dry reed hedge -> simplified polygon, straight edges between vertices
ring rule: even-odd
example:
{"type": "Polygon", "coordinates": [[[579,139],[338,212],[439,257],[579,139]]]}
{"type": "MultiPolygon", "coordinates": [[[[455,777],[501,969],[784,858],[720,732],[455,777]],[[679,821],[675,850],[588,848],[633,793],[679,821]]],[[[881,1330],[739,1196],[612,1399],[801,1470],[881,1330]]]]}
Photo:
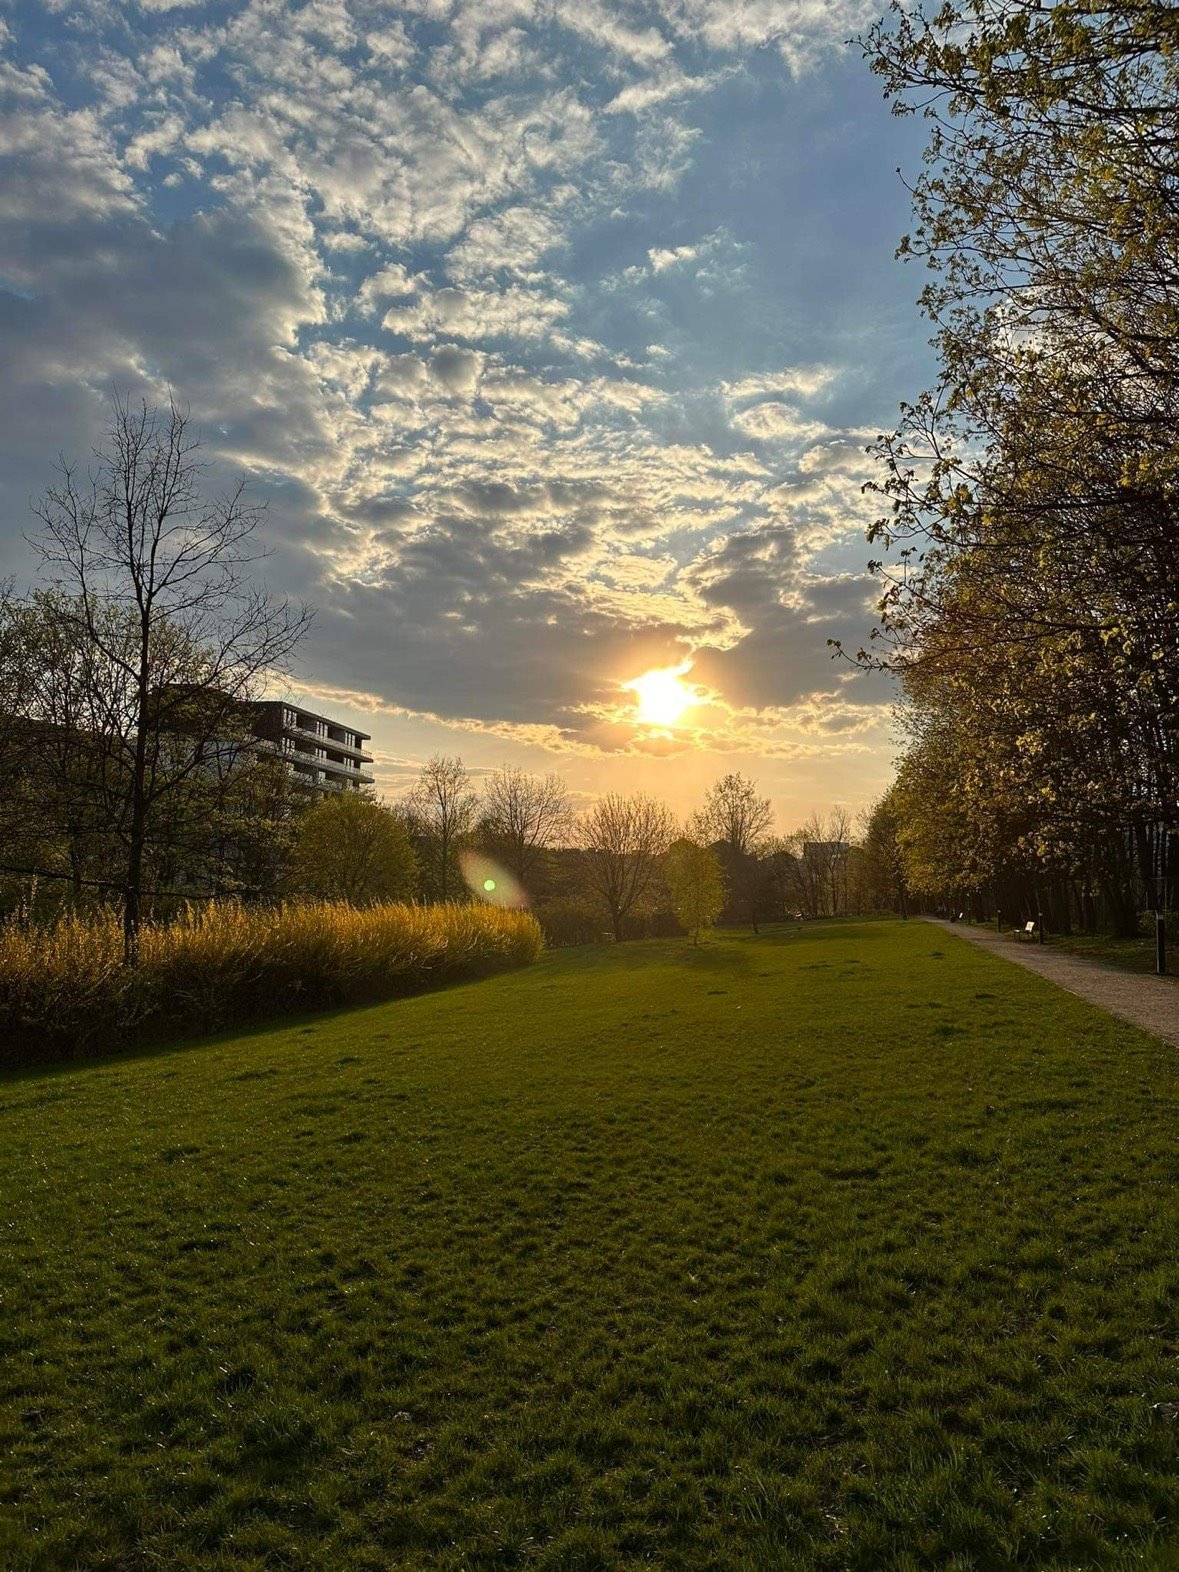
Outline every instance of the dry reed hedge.
{"type": "Polygon", "coordinates": [[[0,925],[0,1063],[16,1064],[105,1051],[193,1031],[204,1031],[293,1012],[374,1002],[534,961],[543,946],[541,931],[530,914],[483,906],[452,905],[431,907],[389,905],[358,909],[341,902],[300,903],[273,908],[249,908],[229,902],[189,908],[178,921],[143,928],[140,965],[132,971],[122,967],[122,932],[116,915],[68,916],[47,927],[0,925]]]}

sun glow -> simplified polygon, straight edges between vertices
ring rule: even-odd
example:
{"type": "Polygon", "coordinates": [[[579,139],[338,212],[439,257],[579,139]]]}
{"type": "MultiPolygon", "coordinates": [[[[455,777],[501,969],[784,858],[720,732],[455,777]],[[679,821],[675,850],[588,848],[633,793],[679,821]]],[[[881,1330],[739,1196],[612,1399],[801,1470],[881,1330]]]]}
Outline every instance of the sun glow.
{"type": "Polygon", "coordinates": [[[641,723],[661,727],[675,726],[685,711],[697,702],[697,694],[693,687],[680,680],[692,667],[691,661],[686,660],[676,667],[652,670],[621,685],[623,689],[635,693],[637,701],[636,720],[641,723]]]}

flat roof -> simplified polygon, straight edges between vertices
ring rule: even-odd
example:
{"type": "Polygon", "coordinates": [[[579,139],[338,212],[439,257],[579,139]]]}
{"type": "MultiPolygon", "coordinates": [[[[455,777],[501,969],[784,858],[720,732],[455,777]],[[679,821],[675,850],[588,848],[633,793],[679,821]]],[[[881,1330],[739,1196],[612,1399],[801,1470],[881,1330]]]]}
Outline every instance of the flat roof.
{"type": "Polygon", "coordinates": [[[317,713],[290,700],[278,699],[256,701],[262,705],[292,710],[310,719],[347,731],[364,740],[371,740],[371,734],[362,732],[350,723],[346,723],[317,713]]]}

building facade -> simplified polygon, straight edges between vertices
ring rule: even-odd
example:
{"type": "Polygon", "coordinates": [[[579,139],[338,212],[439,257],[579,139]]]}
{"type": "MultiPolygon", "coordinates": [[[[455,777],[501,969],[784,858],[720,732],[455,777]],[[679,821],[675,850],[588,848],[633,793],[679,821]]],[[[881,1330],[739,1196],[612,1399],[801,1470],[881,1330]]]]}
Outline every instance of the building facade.
{"type": "Polygon", "coordinates": [[[255,736],[286,762],[296,783],[319,792],[360,789],[373,783],[374,776],[364,769],[373,759],[363,748],[371,736],[286,701],[255,701],[251,706],[251,724],[255,736]]]}

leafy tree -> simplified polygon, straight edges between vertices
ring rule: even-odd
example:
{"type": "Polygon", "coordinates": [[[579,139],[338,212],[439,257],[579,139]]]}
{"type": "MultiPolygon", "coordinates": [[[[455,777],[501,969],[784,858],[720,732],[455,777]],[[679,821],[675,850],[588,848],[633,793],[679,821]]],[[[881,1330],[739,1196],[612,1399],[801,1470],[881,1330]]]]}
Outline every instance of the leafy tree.
{"type": "Polygon", "coordinates": [[[1117,927],[1129,924],[1144,875],[1160,864],[1179,815],[1179,239],[1179,78],[1175,8],[1119,0],[1099,8],[1074,0],[1044,7],[1027,0],[954,0],[932,13],[901,8],[870,34],[865,47],[898,113],[923,112],[930,130],[924,171],[913,185],[917,229],[900,247],[930,268],[921,304],[934,324],[941,368],[937,385],[903,407],[897,430],[879,446],[888,513],[871,532],[900,562],[876,564],[883,577],[882,621],[873,657],[903,673],[915,731],[910,766],[901,773],[908,874],[921,880],[954,877],[1022,891],[1021,900],[1055,900],[1066,922],[1071,901],[1099,886],[1117,927]]]}
{"type": "Polygon", "coordinates": [[[298,891],[324,899],[341,898],[359,906],[411,898],[415,887],[416,860],[404,819],[384,804],[365,793],[348,790],[325,795],[300,816],[295,837],[291,882],[298,891]]]}
{"type": "Polygon", "coordinates": [[[667,807],[642,793],[626,796],[612,793],[604,796],[582,818],[578,826],[586,886],[602,901],[608,911],[616,943],[623,940],[626,917],[639,908],[654,886],[662,857],[674,835],[674,821],[667,807]]]}
{"type": "Polygon", "coordinates": [[[698,946],[701,933],[712,928],[724,907],[724,884],[719,860],[712,850],[684,838],[674,841],[667,854],[665,873],[675,914],[682,927],[692,936],[693,944],[698,946]]]}

